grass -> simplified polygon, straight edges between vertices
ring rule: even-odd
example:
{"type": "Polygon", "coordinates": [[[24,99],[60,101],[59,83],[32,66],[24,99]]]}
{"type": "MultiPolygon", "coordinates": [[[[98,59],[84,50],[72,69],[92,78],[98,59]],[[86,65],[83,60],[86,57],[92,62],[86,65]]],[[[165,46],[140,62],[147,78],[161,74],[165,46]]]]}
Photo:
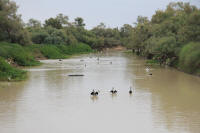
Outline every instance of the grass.
{"type": "Polygon", "coordinates": [[[40,57],[38,58],[42,57],[42,56],[47,58],[48,59],[63,59],[69,57],[70,55],[79,54],[83,54],[93,52],[93,51],[89,45],[81,43],[73,45],[54,45],[48,44],[50,45],[45,44],[41,45],[39,44],[35,44],[28,46],[26,46],[26,49],[32,53],[32,54],[35,58],[40,57]]]}
{"type": "Polygon", "coordinates": [[[89,45],[82,43],[78,43],[80,44],[70,45],[69,46],[63,45],[59,45],[57,46],[61,51],[63,54],[69,55],[78,54],[82,54],[89,53],[93,51],[89,45]]]}
{"type": "Polygon", "coordinates": [[[67,57],[63,54],[62,54],[61,50],[57,47],[53,45],[45,45],[40,48],[41,52],[46,58],[51,59],[62,59],[67,57]]]}
{"type": "Polygon", "coordinates": [[[27,72],[23,70],[18,69],[13,67],[9,64],[6,62],[4,58],[0,57],[0,80],[3,81],[17,81],[24,80],[27,76],[27,72]]]}
{"type": "Polygon", "coordinates": [[[15,44],[3,42],[1,42],[0,45],[0,56],[6,59],[10,59],[11,60],[15,63],[20,66],[35,66],[40,64],[39,62],[35,60],[33,56],[20,45],[19,44],[15,44]]]}
{"type": "Polygon", "coordinates": [[[32,45],[25,46],[24,49],[28,51],[35,59],[40,59],[45,58],[43,54],[42,55],[40,48],[41,50],[41,45],[36,44],[32,44],[32,45]]]}
{"type": "Polygon", "coordinates": [[[36,57],[40,58],[45,57],[49,59],[61,59],[69,57],[70,56],[68,55],[89,53],[93,51],[89,45],[81,43],[73,45],[43,45],[35,44],[27,46],[22,46],[18,44],[9,43],[5,42],[0,42],[0,56],[6,59],[10,59],[14,61],[17,65],[22,66],[35,66],[40,64],[39,62],[35,60],[36,57]]]}

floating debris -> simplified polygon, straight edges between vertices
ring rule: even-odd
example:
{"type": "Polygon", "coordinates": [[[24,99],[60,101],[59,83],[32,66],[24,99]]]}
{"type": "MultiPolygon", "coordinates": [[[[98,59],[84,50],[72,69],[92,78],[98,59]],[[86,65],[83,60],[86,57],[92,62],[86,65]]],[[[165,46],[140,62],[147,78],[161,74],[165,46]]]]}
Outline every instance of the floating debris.
{"type": "Polygon", "coordinates": [[[81,74],[71,74],[73,75],[67,75],[72,77],[73,76],[77,77],[75,76],[85,76],[81,74]]]}

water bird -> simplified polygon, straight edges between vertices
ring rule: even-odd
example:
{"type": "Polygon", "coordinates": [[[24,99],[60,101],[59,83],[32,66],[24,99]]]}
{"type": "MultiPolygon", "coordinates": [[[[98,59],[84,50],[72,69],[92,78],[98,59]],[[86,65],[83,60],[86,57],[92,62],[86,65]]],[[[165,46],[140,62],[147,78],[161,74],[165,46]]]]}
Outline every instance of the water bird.
{"type": "Polygon", "coordinates": [[[132,94],[133,92],[131,87],[130,86],[129,94],[132,94]]]}
{"type": "Polygon", "coordinates": [[[149,73],[150,69],[148,67],[145,69],[147,73],[148,71],[149,73]]]}
{"type": "Polygon", "coordinates": [[[109,91],[113,94],[116,94],[117,93],[117,89],[116,91],[113,87],[111,91],[109,91]]]}
{"type": "Polygon", "coordinates": [[[114,88],[111,88],[113,89],[109,92],[114,93],[114,88]]]}
{"type": "Polygon", "coordinates": [[[62,59],[59,59],[59,61],[62,61],[62,59]]]}
{"type": "Polygon", "coordinates": [[[8,81],[11,81],[11,77],[8,77],[8,81]]]}
{"type": "Polygon", "coordinates": [[[96,90],[95,95],[98,95],[99,93],[99,91],[97,91],[96,90]]]}
{"type": "Polygon", "coordinates": [[[153,74],[152,73],[148,74],[152,76],[153,74]]]}
{"type": "Polygon", "coordinates": [[[114,90],[114,93],[117,93],[117,90],[114,90]]]}
{"type": "Polygon", "coordinates": [[[95,91],[93,90],[91,93],[91,95],[95,95],[95,91]]]}
{"type": "Polygon", "coordinates": [[[98,95],[100,91],[94,91],[94,89],[91,93],[92,96],[97,96],[98,95]]]}

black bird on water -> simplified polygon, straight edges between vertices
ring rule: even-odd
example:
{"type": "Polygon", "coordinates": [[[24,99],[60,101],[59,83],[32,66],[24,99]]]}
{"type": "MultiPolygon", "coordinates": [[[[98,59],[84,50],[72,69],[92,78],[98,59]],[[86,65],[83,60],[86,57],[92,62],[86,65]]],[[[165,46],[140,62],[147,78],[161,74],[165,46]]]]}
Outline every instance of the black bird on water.
{"type": "Polygon", "coordinates": [[[117,89],[116,91],[113,87],[111,91],[109,91],[113,94],[116,94],[117,93],[117,89]]]}
{"type": "Polygon", "coordinates": [[[95,95],[95,91],[93,90],[91,93],[91,95],[95,95]]]}
{"type": "Polygon", "coordinates": [[[99,91],[94,91],[94,89],[91,93],[92,96],[97,96],[99,93],[99,91]]]}
{"type": "Polygon", "coordinates": [[[130,86],[129,94],[132,94],[133,92],[131,87],[130,86]]]}

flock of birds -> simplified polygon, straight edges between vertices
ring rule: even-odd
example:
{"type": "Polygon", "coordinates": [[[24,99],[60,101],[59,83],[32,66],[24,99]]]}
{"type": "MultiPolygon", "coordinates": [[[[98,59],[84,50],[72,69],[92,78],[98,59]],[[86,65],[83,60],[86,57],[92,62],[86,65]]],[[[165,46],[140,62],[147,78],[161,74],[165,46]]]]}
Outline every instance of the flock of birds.
{"type": "MultiPolygon", "coordinates": [[[[93,96],[99,96],[97,95],[101,92],[99,91],[97,91],[93,90],[90,94],[93,96]]],[[[110,93],[113,94],[117,94],[118,91],[115,89],[113,87],[111,91],[110,89],[110,93]]],[[[133,92],[132,88],[130,86],[129,94],[131,95],[133,92]]]]}
{"type": "MultiPolygon", "coordinates": [[[[92,95],[90,96],[98,96],[100,92],[99,90],[97,91],[93,90],[90,94],[92,95]]],[[[110,93],[113,94],[117,94],[118,91],[115,89],[114,90],[114,86],[111,91],[110,89],[110,93]]],[[[129,94],[131,95],[133,92],[132,88],[130,86],[129,94]]],[[[147,73],[148,71],[149,73],[150,69],[148,67],[145,69],[147,73]]],[[[148,74],[151,76],[154,74],[150,73],[148,74]]],[[[96,59],[99,60],[99,57],[96,59]]],[[[109,63],[112,64],[112,62],[109,63]]]]}
{"type": "MultiPolygon", "coordinates": [[[[92,95],[90,96],[98,96],[100,92],[99,90],[97,91],[93,90],[90,94],[92,95]]],[[[114,86],[111,91],[110,89],[110,93],[113,94],[117,94],[118,91],[115,89],[114,90],[114,86]]],[[[129,94],[131,95],[133,92],[132,88],[130,86],[129,94]]],[[[145,69],[147,73],[148,71],[149,73],[150,69],[148,67],[145,69]]],[[[101,58],[97,57],[97,58],[99,64],[100,59],[101,58]]],[[[152,73],[148,74],[152,76],[153,74],[152,73]]],[[[62,61],[62,59],[59,59],[59,61],[62,61]]],[[[84,59],[80,60],[81,62],[85,60],[82,60],[84,59]]],[[[112,64],[112,61],[109,63],[112,64]]],[[[85,66],[86,68],[86,63],[85,66]]],[[[90,58],[92,58],[91,56],[90,58]]]]}

